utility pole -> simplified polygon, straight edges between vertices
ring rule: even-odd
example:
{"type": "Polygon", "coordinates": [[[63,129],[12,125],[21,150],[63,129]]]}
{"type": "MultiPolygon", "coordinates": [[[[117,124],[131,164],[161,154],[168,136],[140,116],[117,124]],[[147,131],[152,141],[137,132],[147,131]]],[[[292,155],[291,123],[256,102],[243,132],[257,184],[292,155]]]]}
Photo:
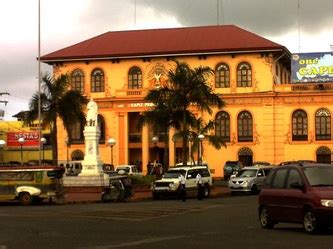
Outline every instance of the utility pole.
{"type": "MultiPolygon", "coordinates": [[[[1,110],[0,108],[0,120],[3,120],[4,114],[4,110],[1,110]]],[[[5,95],[11,95],[7,92],[0,92],[0,96],[5,95]]],[[[3,104],[7,105],[8,101],[4,100],[0,100],[0,103],[5,103],[3,104]]]]}
{"type": "MultiPolygon", "coordinates": [[[[0,92],[0,96],[5,95],[11,95],[7,92],[0,92]]],[[[2,100],[0,100],[0,103],[5,103],[3,104],[7,105],[8,101],[2,100]]]]}

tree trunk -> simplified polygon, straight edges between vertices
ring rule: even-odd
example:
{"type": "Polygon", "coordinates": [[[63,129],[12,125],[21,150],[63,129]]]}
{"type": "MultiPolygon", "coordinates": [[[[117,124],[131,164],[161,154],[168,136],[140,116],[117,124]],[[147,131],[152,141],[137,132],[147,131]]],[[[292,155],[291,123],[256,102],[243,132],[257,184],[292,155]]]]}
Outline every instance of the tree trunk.
{"type": "Polygon", "coordinates": [[[51,137],[52,153],[52,160],[54,165],[58,165],[57,159],[58,161],[57,146],[57,127],[56,120],[54,120],[51,124],[51,137]]]}
{"type": "Polygon", "coordinates": [[[169,153],[169,135],[168,130],[165,130],[164,133],[165,134],[164,139],[165,146],[164,147],[164,152],[163,165],[164,171],[165,173],[168,169],[169,165],[168,161],[169,153]]]}
{"type": "Polygon", "coordinates": [[[186,113],[186,109],[184,110],[183,119],[183,133],[182,150],[183,150],[182,161],[183,165],[186,166],[187,164],[188,153],[187,150],[187,144],[188,138],[186,130],[187,132],[187,126],[186,113]]]}

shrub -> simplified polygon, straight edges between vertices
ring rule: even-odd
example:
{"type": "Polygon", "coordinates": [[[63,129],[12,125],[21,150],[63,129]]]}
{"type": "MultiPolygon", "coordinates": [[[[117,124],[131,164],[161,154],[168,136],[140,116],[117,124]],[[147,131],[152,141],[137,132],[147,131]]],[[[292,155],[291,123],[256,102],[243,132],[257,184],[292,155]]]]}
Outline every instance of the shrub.
{"type": "Polygon", "coordinates": [[[151,183],[156,180],[156,176],[154,175],[138,176],[131,175],[130,178],[134,187],[136,185],[141,186],[145,186],[150,187],[151,183]]]}

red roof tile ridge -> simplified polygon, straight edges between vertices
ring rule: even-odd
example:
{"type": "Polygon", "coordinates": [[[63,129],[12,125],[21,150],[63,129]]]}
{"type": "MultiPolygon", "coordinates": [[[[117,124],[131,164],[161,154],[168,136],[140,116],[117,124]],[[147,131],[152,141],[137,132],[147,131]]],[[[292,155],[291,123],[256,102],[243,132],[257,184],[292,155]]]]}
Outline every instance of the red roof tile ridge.
{"type": "Polygon", "coordinates": [[[76,59],[88,59],[95,58],[145,56],[168,54],[175,54],[213,52],[242,51],[252,51],[277,49],[288,50],[284,47],[261,36],[232,24],[230,25],[213,25],[205,26],[165,28],[109,31],[64,48],[45,55],[41,57],[42,61],[56,61],[76,59]]]}
{"type": "Polygon", "coordinates": [[[207,28],[214,28],[221,27],[219,28],[230,27],[237,27],[236,25],[230,24],[226,24],[224,25],[211,25],[193,26],[182,26],[176,27],[158,28],[140,29],[135,29],[117,30],[111,30],[107,32],[106,33],[131,32],[137,32],[154,31],[161,31],[176,30],[187,29],[189,30],[207,28]]]}

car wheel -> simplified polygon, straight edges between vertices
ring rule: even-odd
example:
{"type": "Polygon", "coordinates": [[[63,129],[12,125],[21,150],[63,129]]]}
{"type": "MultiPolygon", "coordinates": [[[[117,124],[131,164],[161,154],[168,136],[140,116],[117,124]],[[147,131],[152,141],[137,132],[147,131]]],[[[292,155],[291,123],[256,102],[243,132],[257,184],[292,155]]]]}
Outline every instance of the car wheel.
{"type": "Polygon", "coordinates": [[[260,223],[262,227],[263,228],[265,229],[269,229],[273,228],[275,223],[272,221],[268,214],[268,211],[266,207],[262,207],[260,210],[259,217],[260,223]]]}
{"type": "Polygon", "coordinates": [[[29,193],[25,192],[24,192],[19,195],[19,199],[21,203],[21,204],[26,206],[31,204],[33,199],[31,195],[29,193]]]}
{"type": "Polygon", "coordinates": [[[316,218],[312,210],[310,209],[306,209],[308,210],[305,210],[303,218],[303,224],[304,230],[308,233],[314,233],[318,232],[320,227],[316,218]]]}
{"type": "Polygon", "coordinates": [[[254,194],[258,194],[258,189],[256,185],[253,185],[251,189],[251,193],[254,194]]]}
{"type": "Polygon", "coordinates": [[[210,194],[210,189],[209,185],[205,185],[204,188],[203,192],[204,196],[204,198],[209,198],[210,194]]]}

